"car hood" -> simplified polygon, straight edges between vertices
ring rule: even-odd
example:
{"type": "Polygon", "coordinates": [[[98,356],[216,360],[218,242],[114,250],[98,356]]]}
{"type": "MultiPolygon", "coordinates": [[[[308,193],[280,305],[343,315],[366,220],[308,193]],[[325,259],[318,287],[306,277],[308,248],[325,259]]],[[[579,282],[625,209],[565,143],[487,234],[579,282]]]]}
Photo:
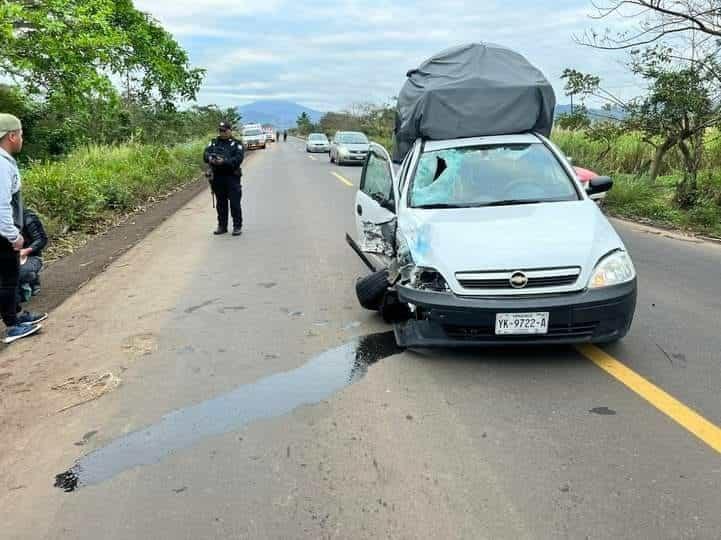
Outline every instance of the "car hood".
{"type": "Polygon", "coordinates": [[[610,251],[624,248],[622,241],[594,202],[587,199],[580,201],[497,207],[434,210],[406,209],[399,217],[399,231],[406,239],[416,265],[438,269],[445,278],[453,290],[461,289],[455,278],[456,272],[500,271],[525,270],[560,267],[581,267],[581,278],[578,283],[585,284],[599,259],[610,251]]]}
{"type": "Polygon", "coordinates": [[[351,144],[347,143],[339,143],[338,147],[346,148],[351,151],[369,151],[369,149],[370,145],[366,143],[354,144],[356,143],[351,144]]]}

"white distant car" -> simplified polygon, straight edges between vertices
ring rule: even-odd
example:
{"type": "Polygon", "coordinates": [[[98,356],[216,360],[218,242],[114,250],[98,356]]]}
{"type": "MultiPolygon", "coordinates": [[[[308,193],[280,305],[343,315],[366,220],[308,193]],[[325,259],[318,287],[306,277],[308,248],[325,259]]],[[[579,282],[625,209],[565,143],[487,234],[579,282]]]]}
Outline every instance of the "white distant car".
{"type": "Polygon", "coordinates": [[[312,133],[307,136],[306,142],[306,150],[308,153],[313,152],[321,152],[326,153],[330,151],[330,143],[326,135],[322,133],[312,133]]]}
{"type": "Polygon", "coordinates": [[[347,239],[368,266],[377,271],[357,283],[356,290],[362,306],[383,311],[389,305],[406,309],[394,328],[399,346],[429,346],[549,343],[612,342],[625,336],[633,321],[637,292],[636,272],[625,245],[590,196],[608,191],[613,186],[610,177],[594,177],[585,190],[564,155],[548,140],[537,133],[434,141],[417,140],[396,174],[386,149],[372,142],[354,205],[358,241],[347,239]]]}
{"type": "Polygon", "coordinates": [[[264,131],[266,137],[266,141],[269,142],[275,142],[275,132],[273,129],[267,128],[264,131]]]}
{"type": "Polygon", "coordinates": [[[242,133],[241,140],[243,146],[246,150],[250,150],[259,148],[264,149],[266,148],[266,138],[261,127],[245,126],[242,133]]]}

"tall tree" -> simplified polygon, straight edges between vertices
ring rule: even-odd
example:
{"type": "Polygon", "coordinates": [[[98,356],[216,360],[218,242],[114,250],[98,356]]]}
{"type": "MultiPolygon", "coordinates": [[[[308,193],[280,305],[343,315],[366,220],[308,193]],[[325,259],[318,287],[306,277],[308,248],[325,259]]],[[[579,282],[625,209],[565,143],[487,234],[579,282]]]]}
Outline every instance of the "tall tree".
{"type": "Polygon", "coordinates": [[[306,112],[302,112],[298,117],[296,121],[297,127],[300,134],[305,135],[309,134],[313,129],[313,124],[309,116],[306,112]]]}
{"type": "Polygon", "coordinates": [[[716,77],[719,67],[714,58],[705,57],[698,63],[692,62],[680,63],[673,59],[673,49],[659,46],[632,54],[631,70],[648,84],[648,92],[644,96],[625,102],[602,88],[600,78],[573,70],[566,70],[563,74],[570,92],[586,96],[593,96],[621,107],[626,113],[623,123],[626,129],[641,132],[644,141],[655,148],[654,158],[649,169],[650,180],[654,181],[659,174],[664,158],[669,151],[677,146],[683,156],[688,181],[681,189],[694,192],[696,175],[700,165],[703,136],[707,128],[721,124],[721,106],[716,95],[716,77]]]}
{"type": "Polygon", "coordinates": [[[204,71],[190,66],[187,54],[173,38],[150,16],[135,9],[131,0],[5,0],[0,5],[0,38],[2,42],[2,55],[0,59],[0,74],[11,77],[30,92],[47,96],[61,92],[67,100],[78,100],[112,91],[112,80],[122,80],[133,89],[133,97],[142,100],[157,100],[167,105],[178,99],[194,100],[201,83],[204,71]]]}

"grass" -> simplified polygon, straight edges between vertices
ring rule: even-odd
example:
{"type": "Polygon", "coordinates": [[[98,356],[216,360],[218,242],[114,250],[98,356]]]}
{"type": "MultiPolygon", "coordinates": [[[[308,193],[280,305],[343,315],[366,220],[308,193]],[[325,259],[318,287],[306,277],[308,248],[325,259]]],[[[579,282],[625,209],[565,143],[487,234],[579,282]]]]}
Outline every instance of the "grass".
{"type": "Polygon", "coordinates": [[[197,177],[202,168],[202,152],[207,139],[199,139],[191,142],[173,146],[149,145],[134,143],[111,146],[91,146],[76,150],[60,161],[34,164],[23,173],[23,193],[26,205],[40,213],[51,236],[55,238],[74,232],[94,232],[108,222],[146,203],[154,197],[165,194],[197,177]]]}
{"type": "Polygon", "coordinates": [[[653,156],[653,148],[642,141],[640,135],[632,133],[620,136],[608,146],[604,143],[590,140],[583,131],[571,131],[555,129],[551,138],[567,156],[571,156],[575,165],[591,169],[601,174],[611,175],[614,179],[614,187],[607,196],[606,205],[610,212],[621,217],[644,220],[659,224],[721,237],[721,133],[715,129],[708,131],[704,142],[704,154],[703,169],[698,175],[699,195],[691,209],[679,209],[674,200],[676,186],[683,177],[682,159],[679,152],[673,151],[666,156],[660,175],[652,186],[646,175],[653,156]]]}

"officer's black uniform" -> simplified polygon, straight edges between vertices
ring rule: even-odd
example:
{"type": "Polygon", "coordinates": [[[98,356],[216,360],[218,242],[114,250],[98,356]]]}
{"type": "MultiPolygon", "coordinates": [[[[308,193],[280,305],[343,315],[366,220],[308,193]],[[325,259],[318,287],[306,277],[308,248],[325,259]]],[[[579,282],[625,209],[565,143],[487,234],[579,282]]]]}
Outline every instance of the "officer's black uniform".
{"type": "MultiPolygon", "coordinates": [[[[206,148],[204,152],[204,161],[211,165],[213,175],[211,179],[211,185],[217,200],[218,234],[227,232],[228,224],[228,207],[230,204],[230,210],[233,220],[233,234],[239,234],[242,227],[242,221],[241,198],[242,194],[241,181],[241,164],[244,157],[243,144],[231,137],[227,139],[214,138],[206,148]],[[218,165],[211,163],[211,156],[222,157],[224,162],[218,165]]],[[[221,123],[221,129],[224,129],[225,125],[221,123]]]]}

